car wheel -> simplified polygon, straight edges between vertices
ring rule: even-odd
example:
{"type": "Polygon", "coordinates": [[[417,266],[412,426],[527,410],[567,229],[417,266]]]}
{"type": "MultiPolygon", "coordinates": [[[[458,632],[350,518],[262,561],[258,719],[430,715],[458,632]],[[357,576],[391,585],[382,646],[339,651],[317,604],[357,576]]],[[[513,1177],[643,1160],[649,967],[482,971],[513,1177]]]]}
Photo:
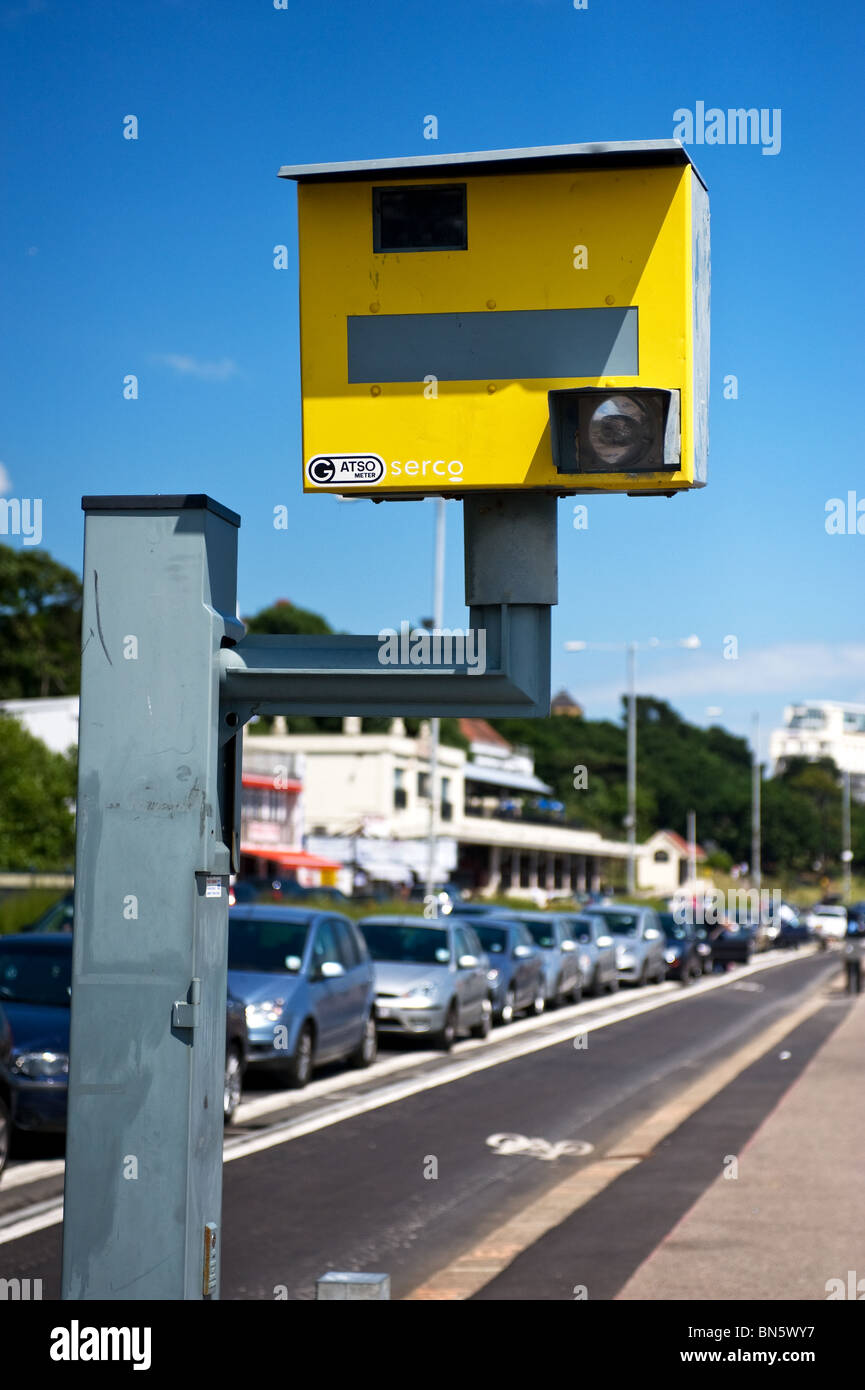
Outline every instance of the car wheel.
{"type": "Polygon", "coordinates": [[[616,970],[616,974],[611,978],[606,987],[609,993],[613,994],[618,992],[620,985],[620,979],[616,970]]]}
{"type": "Polygon", "coordinates": [[[237,1045],[231,1045],[227,1051],[226,1055],[224,1081],[224,1122],[228,1124],[232,1123],[240,1103],[242,1091],[242,1058],[237,1045]]]}
{"type": "Polygon", "coordinates": [[[492,1027],[492,1010],[488,999],[483,1000],[483,1012],[480,1022],[470,1029],[470,1033],[473,1038],[484,1039],[488,1037],[492,1027]]]}
{"type": "Polygon", "coordinates": [[[516,997],[514,989],[511,986],[507,991],[501,1009],[498,1014],[497,1021],[502,1024],[510,1024],[514,1019],[516,1008],[516,997]]]}
{"type": "Polygon", "coordinates": [[[644,963],[640,972],[638,980],[638,987],[645,988],[648,983],[648,968],[646,963],[644,963]]]}
{"type": "Polygon", "coordinates": [[[374,1014],[370,1013],[365,1022],[361,1041],[348,1058],[349,1065],[358,1069],[369,1067],[376,1060],[377,1052],[377,1032],[374,1014]]]}
{"type": "Polygon", "coordinates": [[[11,1121],[9,1109],[4,1100],[0,1097],[0,1176],[5,1168],[11,1142],[11,1121]]]}
{"type": "Polygon", "coordinates": [[[541,990],[534,999],[529,1012],[535,1016],[542,1015],[546,1007],[546,1000],[541,988],[541,990]]]}
{"type": "Polygon", "coordinates": [[[603,992],[604,987],[601,980],[600,971],[600,965],[596,966],[589,993],[593,997],[599,997],[603,992]]]}
{"type": "Polygon", "coordinates": [[[283,1085],[292,1089],[301,1089],[306,1086],[312,1074],[314,1057],[314,1041],[312,1025],[307,1022],[301,1029],[293,1056],[287,1065],[279,1071],[283,1085]]]}
{"type": "Polygon", "coordinates": [[[438,1033],[431,1035],[430,1039],[433,1045],[446,1052],[451,1049],[456,1038],[457,1024],[457,1007],[455,1001],[452,1001],[448,1010],[444,1026],[438,1033]]]}

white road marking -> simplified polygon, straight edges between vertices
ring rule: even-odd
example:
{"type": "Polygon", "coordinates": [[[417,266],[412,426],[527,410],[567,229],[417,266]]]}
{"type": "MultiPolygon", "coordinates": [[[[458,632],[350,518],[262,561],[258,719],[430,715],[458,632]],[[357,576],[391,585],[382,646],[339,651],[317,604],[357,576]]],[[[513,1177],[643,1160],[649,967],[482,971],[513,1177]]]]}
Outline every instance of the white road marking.
{"type": "Polygon", "coordinates": [[[545,1161],[553,1161],[563,1156],[582,1157],[593,1151],[594,1146],[586,1141],[548,1141],[542,1138],[530,1138],[524,1135],[512,1133],[498,1133],[488,1137],[485,1142],[498,1156],[529,1155],[545,1161]]]}

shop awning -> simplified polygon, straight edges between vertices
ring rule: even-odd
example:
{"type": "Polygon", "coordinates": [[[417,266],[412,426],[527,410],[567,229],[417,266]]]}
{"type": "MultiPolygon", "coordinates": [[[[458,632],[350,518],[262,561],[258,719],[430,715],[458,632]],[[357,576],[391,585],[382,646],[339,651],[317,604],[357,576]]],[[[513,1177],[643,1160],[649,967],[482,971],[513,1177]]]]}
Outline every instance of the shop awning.
{"type": "Polygon", "coordinates": [[[477,783],[503,789],[533,793],[537,795],[550,794],[553,789],[532,774],[476,765],[470,763],[465,766],[464,775],[466,783],[477,783]]]}
{"type": "Polygon", "coordinates": [[[277,847],[264,847],[256,845],[241,844],[241,854],[260,858],[280,864],[284,868],[300,868],[318,870],[330,870],[342,868],[341,862],[316,855],[304,850],[281,849],[277,847]]]}
{"type": "Polygon", "coordinates": [[[242,787],[289,792],[300,792],[303,786],[302,782],[295,778],[278,778],[274,775],[243,772],[242,777],[242,787]]]}

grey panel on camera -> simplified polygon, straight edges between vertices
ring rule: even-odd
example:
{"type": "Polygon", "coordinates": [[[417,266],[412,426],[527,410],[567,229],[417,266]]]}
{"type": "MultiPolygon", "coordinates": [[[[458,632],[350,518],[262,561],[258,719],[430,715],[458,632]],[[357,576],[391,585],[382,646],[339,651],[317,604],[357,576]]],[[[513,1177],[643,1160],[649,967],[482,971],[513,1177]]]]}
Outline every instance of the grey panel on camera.
{"type": "Polygon", "coordinates": [[[394,315],[352,316],[347,319],[348,383],[422,382],[429,374],[441,381],[563,379],[638,374],[638,308],[630,307],[394,315]]]}

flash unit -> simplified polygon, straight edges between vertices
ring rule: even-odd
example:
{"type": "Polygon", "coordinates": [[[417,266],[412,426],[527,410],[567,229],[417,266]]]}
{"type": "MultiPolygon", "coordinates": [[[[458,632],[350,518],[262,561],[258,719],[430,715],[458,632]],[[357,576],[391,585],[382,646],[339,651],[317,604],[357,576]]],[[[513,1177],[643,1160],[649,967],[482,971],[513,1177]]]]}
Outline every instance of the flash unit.
{"type": "Polygon", "coordinates": [[[552,451],[555,468],[561,474],[585,473],[600,474],[642,473],[679,470],[681,457],[679,391],[638,388],[603,391],[591,387],[548,391],[552,451]]]}

